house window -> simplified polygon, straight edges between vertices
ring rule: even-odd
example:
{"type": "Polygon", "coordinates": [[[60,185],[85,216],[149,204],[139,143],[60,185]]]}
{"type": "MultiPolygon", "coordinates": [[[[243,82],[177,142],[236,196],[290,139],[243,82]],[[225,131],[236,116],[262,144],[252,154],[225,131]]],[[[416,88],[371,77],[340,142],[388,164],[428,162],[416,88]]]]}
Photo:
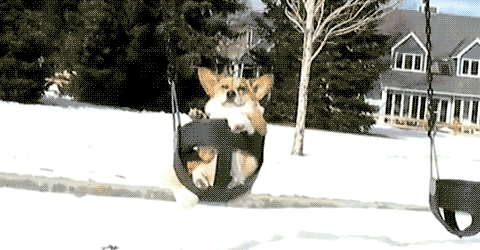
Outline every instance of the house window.
{"type": "Polygon", "coordinates": [[[426,102],[427,98],[422,96],[420,99],[420,106],[419,115],[419,119],[423,119],[425,118],[425,114],[426,102]]]}
{"type": "Polygon", "coordinates": [[[420,71],[421,69],[421,65],[422,57],[420,56],[415,56],[415,65],[414,63],[415,67],[415,71],[416,70],[420,71]]]}
{"type": "Polygon", "coordinates": [[[463,59],[462,68],[462,75],[478,76],[479,74],[479,62],[480,60],[468,59],[463,59]]]}
{"type": "Polygon", "coordinates": [[[415,119],[417,118],[418,110],[419,96],[413,96],[412,105],[412,113],[411,118],[415,118],[415,119]]]}
{"type": "Polygon", "coordinates": [[[397,54],[396,67],[397,69],[401,69],[402,68],[403,58],[403,57],[397,54]]]}
{"type": "Polygon", "coordinates": [[[422,71],[423,56],[422,54],[402,53],[396,53],[396,60],[395,69],[402,70],[417,71],[422,71]]]}
{"type": "Polygon", "coordinates": [[[255,68],[251,67],[244,67],[243,72],[243,73],[242,77],[245,78],[255,78],[256,76],[255,68]]]}
{"type": "Polygon", "coordinates": [[[460,116],[460,112],[461,100],[455,100],[454,114],[454,118],[459,118],[460,116]]]}
{"type": "Polygon", "coordinates": [[[409,108],[410,96],[411,95],[404,95],[403,111],[402,116],[404,117],[408,117],[409,108]]]}
{"type": "Polygon", "coordinates": [[[405,65],[404,69],[412,69],[413,61],[413,55],[410,55],[406,54],[405,57],[405,63],[404,67],[405,65]]]}
{"type": "Polygon", "coordinates": [[[476,124],[477,122],[478,116],[477,118],[478,110],[478,103],[479,105],[478,101],[473,101],[472,117],[471,122],[472,120],[472,123],[476,124]]]}
{"type": "Polygon", "coordinates": [[[446,122],[447,114],[448,101],[446,100],[442,100],[441,103],[440,118],[440,122],[446,122]]]}
{"type": "Polygon", "coordinates": [[[394,114],[395,116],[399,116],[400,114],[401,96],[401,94],[395,94],[395,99],[394,110],[394,114]]]}
{"type": "Polygon", "coordinates": [[[471,74],[476,76],[477,74],[478,76],[478,70],[479,62],[477,61],[472,61],[471,74]]]}
{"type": "Polygon", "coordinates": [[[463,68],[462,73],[464,74],[468,74],[469,68],[469,62],[468,60],[464,60],[463,63],[463,68]]]}
{"type": "Polygon", "coordinates": [[[463,112],[464,110],[463,116],[463,120],[468,120],[469,112],[470,101],[469,100],[465,100],[464,103],[463,112]]]}
{"type": "Polygon", "coordinates": [[[386,107],[385,111],[385,115],[391,115],[392,99],[392,93],[387,93],[386,107]]]}

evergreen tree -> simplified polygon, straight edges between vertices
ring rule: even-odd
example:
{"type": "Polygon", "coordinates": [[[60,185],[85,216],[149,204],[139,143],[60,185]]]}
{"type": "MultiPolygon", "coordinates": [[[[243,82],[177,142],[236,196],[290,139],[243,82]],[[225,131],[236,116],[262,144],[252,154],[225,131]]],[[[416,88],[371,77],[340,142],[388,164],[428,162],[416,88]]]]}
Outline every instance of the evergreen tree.
{"type": "Polygon", "coordinates": [[[233,0],[217,1],[175,1],[171,0],[157,1],[133,0],[111,1],[49,0],[44,2],[26,1],[10,1],[1,4],[3,24],[1,42],[3,46],[3,55],[2,69],[8,68],[17,70],[7,72],[9,78],[16,76],[21,62],[32,62],[42,55],[45,59],[41,79],[64,70],[75,70],[79,72],[79,80],[74,83],[75,96],[82,101],[111,105],[166,110],[170,110],[168,78],[178,76],[177,83],[182,111],[188,110],[186,104],[197,96],[204,94],[196,79],[196,66],[212,66],[217,62],[215,49],[219,39],[218,32],[229,36],[226,14],[245,7],[233,0]],[[192,91],[193,86],[199,91],[192,91]]]}
{"type": "MultiPolygon", "coordinates": [[[[97,70],[102,78],[90,74],[85,76],[88,80],[88,84],[83,87],[83,99],[92,102],[100,100],[109,104],[125,106],[142,109],[171,110],[168,79],[176,79],[177,91],[182,112],[188,111],[187,103],[203,92],[197,81],[192,82],[192,77],[196,75],[196,68],[201,65],[210,66],[215,60],[215,49],[218,39],[215,34],[226,29],[226,13],[242,7],[234,1],[147,1],[139,0],[117,2],[99,7],[95,11],[104,14],[102,19],[97,19],[99,30],[94,34],[85,48],[81,60],[83,64],[97,70]],[[100,98],[106,93],[110,93],[110,98],[100,98]]],[[[88,9],[83,10],[79,8],[85,17],[88,9]]]]}
{"type": "Polygon", "coordinates": [[[376,32],[376,25],[372,23],[366,30],[360,33],[353,33],[335,38],[335,43],[319,54],[312,65],[311,82],[309,89],[309,108],[307,105],[307,116],[312,117],[306,121],[308,126],[326,129],[353,132],[367,132],[375,122],[373,118],[367,115],[376,112],[374,107],[366,103],[364,97],[374,86],[374,82],[379,79],[380,75],[388,69],[388,64],[379,59],[389,51],[387,44],[389,37],[376,32]]]}
{"type": "MultiPolygon", "coordinates": [[[[226,20],[228,13],[243,9],[245,6],[233,0],[225,1],[174,1],[176,11],[172,12],[167,9],[163,10],[174,15],[164,14],[163,20],[157,27],[158,36],[161,43],[163,58],[167,59],[169,66],[163,75],[162,82],[164,84],[168,82],[168,78],[176,78],[177,95],[180,102],[180,112],[188,112],[190,106],[198,106],[200,109],[203,103],[196,103],[197,100],[205,100],[206,95],[198,81],[197,74],[197,68],[200,66],[212,68],[216,67],[218,62],[226,61],[215,51],[218,43],[222,36],[235,36],[236,34],[229,29],[226,20]]],[[[167,97],[162,99],[170,101],[170,96],[167,97]]],[[[164,106],[171,107],[168,101],[164,106]]]]}
{"type": "Polygon", "coordinates": [[[40,62],[37,60],[42,56],[46,57],[53,53],[59,47],[55,40],[58,35],[58,28],[61,22],[58,22],[58,17],[48,13],[43,9],[44,3],[31,1],[5,1],[0,4],[0,14],[2,21],[0,43],[2,48],[0,56],[1,84],[0,89],[0,98],[6,100],[24,102],[34,102],[40,98],[44,90],[44,79],[49,73],[46,67],[40,68],[40,62]]]}

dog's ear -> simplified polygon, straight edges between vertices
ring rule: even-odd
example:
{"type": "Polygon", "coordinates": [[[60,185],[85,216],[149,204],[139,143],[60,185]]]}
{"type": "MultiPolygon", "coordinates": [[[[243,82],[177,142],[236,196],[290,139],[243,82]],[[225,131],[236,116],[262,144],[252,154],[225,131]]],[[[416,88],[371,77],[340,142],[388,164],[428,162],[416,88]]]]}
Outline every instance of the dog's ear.
{"type": "Polygon", "coordinates": [[[202,86],[208,95],[212,97],[216,94],[216,90],[215,90],[218,80],[218,76],[210,71],[210,70],[206,68],[200,67],[198,70],[199,79],[202,86]]]}
{"type": "Polygon", "coordinates": [[[258,78],[250,80],[250,84],[257,100],[257,101],[261,100],[270,90],[273,85],[274,81],[274,78],[272,74],[268,74],[258,78]]]}

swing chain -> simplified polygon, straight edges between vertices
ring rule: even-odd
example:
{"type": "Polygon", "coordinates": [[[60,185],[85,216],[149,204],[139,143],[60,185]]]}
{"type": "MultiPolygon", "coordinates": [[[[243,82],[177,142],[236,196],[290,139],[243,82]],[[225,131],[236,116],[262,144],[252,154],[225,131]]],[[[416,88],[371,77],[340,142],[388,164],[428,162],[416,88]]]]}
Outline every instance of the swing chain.
{"type": "Polygon", "coordinates": [[[429,0],[424,0],[425,6],[426,30],[426,37],[427,59],[427,68],[426,68],[428,88],[427,92],[428,96],[428,103],[429,101],[428,108],[429,117],[428,124],[428,136],[433,139],[435,135],[435,131],[436,117],[434,114],[433,105],[434,105],[433,100],[433,96],[434,94],[432,85],[433,77],[431,70],[432,61],[431,52],[432,48],[431,39],[431,26],[430,22],[431,18],[430,5],[429,0]]]}
{"type": "Polygon", "coordinates": [[[424,0],[425,6],[426,31],[426,35],[427,61],[427,69],[426,67],[428,88],[427,92],[428,96],[428,111],[429,115],[428,120],[428,135],[430,139],[430,174],[431,180],[433,177],[433,165],[435,162],[437,178],[439,178],[438,162],[435,147],[434,138],[436,134],[435,128],[436,122],[436,115],[434,114],[433,105],[434,105],[433,100],[434,93],[432,85],[433,77],[431,70],[432,59],[431,54],[432,47],[431,40],[431,26],[430,22],[431,16],[429,0],[424,0]]]}

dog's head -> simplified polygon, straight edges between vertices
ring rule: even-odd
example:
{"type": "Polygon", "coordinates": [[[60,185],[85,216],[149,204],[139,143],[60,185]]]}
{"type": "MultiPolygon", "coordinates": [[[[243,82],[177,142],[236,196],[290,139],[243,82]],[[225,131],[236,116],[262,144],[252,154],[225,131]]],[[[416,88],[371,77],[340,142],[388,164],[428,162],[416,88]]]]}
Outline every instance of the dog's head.
{"type": "Polygon", "coordinates": [[[226,74],[216,74],[205,68],[199,68],[198,72],[201,85],[210,97],[220,102],[223,106],[234,107],[240,107],[251,101],[257,102],[263,98],[270,90],[273,84],[273,74],[268,74],[255,79],[251,79],[235,78],[226,74]]]}

